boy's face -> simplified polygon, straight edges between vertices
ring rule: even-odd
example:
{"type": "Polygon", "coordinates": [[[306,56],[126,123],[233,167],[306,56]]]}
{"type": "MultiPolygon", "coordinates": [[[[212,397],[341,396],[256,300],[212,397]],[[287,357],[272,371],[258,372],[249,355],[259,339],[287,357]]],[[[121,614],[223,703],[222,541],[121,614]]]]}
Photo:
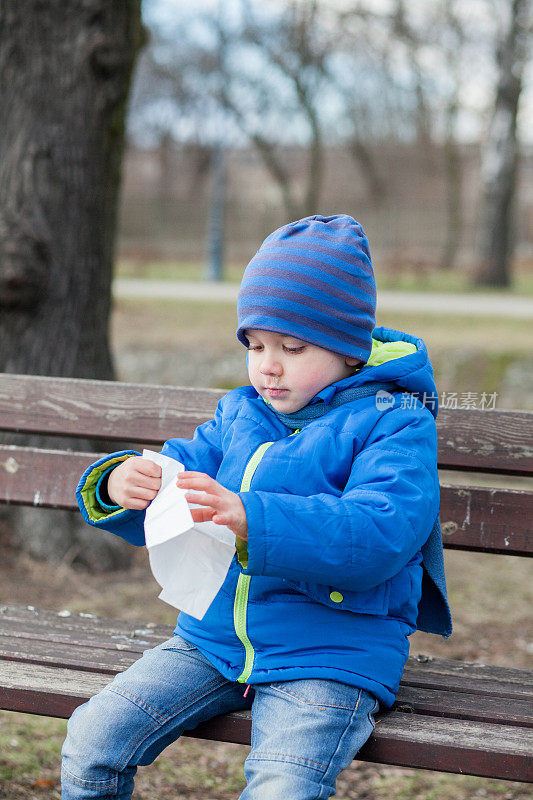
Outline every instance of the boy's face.
{"type": "Polygon", "coordinates": [[[248,372],[251,384],[264,399],[269,401],[276,410],[285,413],[292,413],[301,409],[322,389],[328,385],[349,376],[353,373],[353,367],[360,363],[357,359],[343,356],[284,334],[260,330],[246,330],[245,335],[249,342],[248,365],[248,372]]]}

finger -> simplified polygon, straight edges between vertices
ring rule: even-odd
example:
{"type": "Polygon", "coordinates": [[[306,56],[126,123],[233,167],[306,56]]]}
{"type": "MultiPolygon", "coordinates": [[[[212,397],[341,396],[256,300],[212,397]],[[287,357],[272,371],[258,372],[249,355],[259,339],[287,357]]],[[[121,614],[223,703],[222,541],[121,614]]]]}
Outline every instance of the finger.
{"type": "Polygon", "coordinates": [[[134,510],[143,510],[147,508],[149,504],[149,500],[137,498],[133,498],[126,501],[123,508],[134,510]]]}
{"type": "Polygon", "coordinates": [[[151,489],[135,486],[132,491],[132,499],[139,499],[143,500],[152,501],[157,495],[157,491],[151,489]]]}
{"type": "Polygon", "coordinates": [[[141,473],[137,473],[132,475],[130,480],[134,484],[138,486],[142,486],[144,488],[152,489],[157,492],[161,485],[161,479],[157,477],[148,477],[141,473]]]}
{"type": "Polygon", "coordinates": [[[213,479],[206,475],[199,473],[197,476],[183,477],[183,473],[178,476],[178,480],[177,484],[180,488],[193,489],[204,491],[216,492],[220,485],[213,479]]]}
{"type": "Polygon", "coordinates": [[[185,497],[188,502],[199,505],[210,507],[214,509],[220,510],[222,501],[222,499],[215,495],[210,495],[206,493],[186,492],[185,497]]]}
{"type": "Polygon", "coordinates": [[[135,465],[136,469],[142,474],[153,477],[161,477],[162,473],[162,469],[160,465],[156,464],[156,463],[143,458],[141,458],[135,465]]]}
{"type": "Polygon", "coordinates": [[[215,513],[212,518],[212,522],[219,525],[223,525],[230,529],[236,536],[244,541],[248,540],[247,532],[247,528],[234,519],[231,515],[227,514],[215,513]]]}
{"type": "Polygon", "coordinates": [[[205,473],[199,472],[185,471],[177,475],[179,481],[189,482],[195,480],[199,480],[204,482],[213,483],[217,483],[213,478],[205,473]]]}
{"type": "Polygon", "coordinates": [[[211,521],[215,512],[211,509],[205,508],[198,508],[194,509],[191,509],[191,514],[192,518],[195,523],[202,522],[211,521]]]}
{"type": "Polygon", "coordinates": [[[220,525],[225,525],[231,528],[231,522],[229,518],[225,515],[218,512],[214,512],[212,517],[212,521],[220,525]]]}

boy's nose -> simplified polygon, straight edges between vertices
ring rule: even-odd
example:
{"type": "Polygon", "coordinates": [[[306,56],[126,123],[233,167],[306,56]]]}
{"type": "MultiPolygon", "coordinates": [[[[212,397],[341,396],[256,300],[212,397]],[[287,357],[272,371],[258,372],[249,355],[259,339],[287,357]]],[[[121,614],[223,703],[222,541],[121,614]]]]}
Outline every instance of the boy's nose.
{"type": "Polygon", "coordinates": [[[282,369],[281,363],[270,357],[265,357],[261,364],[260,370],[262,374],[267,375],[281,375],[282,369]]]}

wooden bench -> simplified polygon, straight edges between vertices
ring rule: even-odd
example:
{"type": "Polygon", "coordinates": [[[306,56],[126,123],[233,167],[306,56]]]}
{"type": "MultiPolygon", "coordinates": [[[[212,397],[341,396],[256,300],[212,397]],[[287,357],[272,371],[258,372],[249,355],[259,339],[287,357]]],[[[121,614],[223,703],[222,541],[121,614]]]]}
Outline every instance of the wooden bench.
{"type": "MultiPolygon", "coordinates": [[[[533,673],[525,670],[417,656],[409,658],[394,709],[380,716],[374,733],[359,755],[360,760],[519,781],[533,781],[533,673]]],[[[0,607],[0,708],[64,718],[148,648],[171,636],[171,628],[146,622],[137,623],[7,605],[0,607]]],[[[92,381],[0,375],[0,430],[117,443],[117,450],[124,445],[156,448],[170,436],[190,436],[197,425],[211,417],[221,392],[92,381]]],[[[447,471],[482,472],[489,476],[531,476],[533,472],[532,413],[507,411],[444,410],[438,415],[439,466],[447,471]]],[[[464,475],[464,486],[442,486],[441,520],[445,547],[486,553],[532,556],[533,544],[530,529],[533,512],[533,492],[468,486],[468,475],[464,475]]],[[[73,489],[80,474],[96,455],[92,453],[4,445],[0,445],[0,502],[63,509],[76,509],[73,489]]],[[[190,733],[194,737],[249,744],[250,720],[248,712],[220,716],[190,733]]]]}

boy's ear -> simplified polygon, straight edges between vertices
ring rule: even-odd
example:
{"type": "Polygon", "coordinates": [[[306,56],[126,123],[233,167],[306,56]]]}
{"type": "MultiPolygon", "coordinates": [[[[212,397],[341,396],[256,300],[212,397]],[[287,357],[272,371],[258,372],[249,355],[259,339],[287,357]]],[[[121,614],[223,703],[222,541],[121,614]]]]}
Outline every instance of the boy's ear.
{"type": "Polygon", "coordinates": [[[358,359],[350,357],[345,357],[345,362],[346,366],[353,367],[355,367],[360,365],[363,363],[358,359]]]}

